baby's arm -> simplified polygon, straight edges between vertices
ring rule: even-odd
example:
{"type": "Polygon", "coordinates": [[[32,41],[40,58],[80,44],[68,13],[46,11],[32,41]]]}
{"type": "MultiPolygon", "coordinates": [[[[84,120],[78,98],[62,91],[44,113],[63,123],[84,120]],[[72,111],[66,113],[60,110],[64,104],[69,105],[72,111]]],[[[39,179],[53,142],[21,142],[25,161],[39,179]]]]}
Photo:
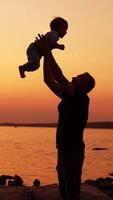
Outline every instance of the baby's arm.
{"type": "Polygon", "coordinates": [[[65,48],[66,47],[62,44],[60,44],[58,43],[53,41],[49,41],[49,45],[51,49],[57,49],[64,50],[65,48]]]}
{"type": "Polygon", "coordinates": [[[56,32],[52,31],[47,33],[46,32],[45,37],[51,50],[53,49],[57,49],[64,50],[65,48],[66,47],[62,44],[57,43],[57,42],[59,39],[58,34],[56,32]]]}

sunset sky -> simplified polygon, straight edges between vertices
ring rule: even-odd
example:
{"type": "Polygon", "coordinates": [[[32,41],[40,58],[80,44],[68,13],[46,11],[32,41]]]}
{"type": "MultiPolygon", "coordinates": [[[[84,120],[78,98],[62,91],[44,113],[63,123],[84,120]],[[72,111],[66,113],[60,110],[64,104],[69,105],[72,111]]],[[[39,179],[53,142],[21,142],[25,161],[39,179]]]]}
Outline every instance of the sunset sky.
{"type": "Polygon", "coordinates": [[[41,59],[41,65],[38,71],[27,73],[26,79],[20,79],[18,71],[18,66],[23,64],[27,61],[26,50],[29,44],[33,41],[38,33],[46,33],[49,29],[49,22],[56,16],[60,16],[66,19],[69,24],[69,28],[67,34],[64,38],[58,41],[66,46],[64,51],[56,50],[52,51],[65,76],[71,81],[71,77],[86,71],[92,74],[96,80],[96,88],[89,94],[90,98],[90,104],[89,121],[113,121],[113,0],[36,0],[0,0],[0,65],[1,67],[0,72],[1,76],[0,81],[0,122],[57,122],[57,105],[61,100],[51,92],[43,82],[43,59],[41,59]]]}

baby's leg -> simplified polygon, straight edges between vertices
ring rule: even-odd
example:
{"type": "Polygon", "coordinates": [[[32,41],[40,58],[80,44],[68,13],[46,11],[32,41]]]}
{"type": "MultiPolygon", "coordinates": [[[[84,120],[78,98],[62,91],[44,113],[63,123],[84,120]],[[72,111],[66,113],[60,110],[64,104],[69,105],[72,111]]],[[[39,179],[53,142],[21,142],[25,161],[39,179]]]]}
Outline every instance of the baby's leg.
{"type": "Polygon", "coordinates": [[[28,72],[37,70],[39,67],[39,63],[35,62],[28,62],[23,65],[19,66],[19,71],[21,78],[25,78],[26,77],[25,72],[25,71],[29,71],[28,72]]]}
{"type": "Polygon", "coordinates": [[[38,50],[36,50],[33,48],[28,48],[27,52],[28,62],[26,68],[25,66],[25,71],[29,71],[27,72],[32,71],[34,71],[38,69],[40,65],[40,61],[41,57],[39,54],[38,50]]]}
{"type": "Polygon", "coordinates": [[[32,46],[28,48],[27,52],[28,62],[23,65],[19,66],[19,71],[21,78],[25,78],[25,71],[30,72],[30,71],[34,71],[38,69],[40,65],[40,63],[41,55],[40,57],[38,51],[35,51],[37,50],[32,47],[32,46]]]}

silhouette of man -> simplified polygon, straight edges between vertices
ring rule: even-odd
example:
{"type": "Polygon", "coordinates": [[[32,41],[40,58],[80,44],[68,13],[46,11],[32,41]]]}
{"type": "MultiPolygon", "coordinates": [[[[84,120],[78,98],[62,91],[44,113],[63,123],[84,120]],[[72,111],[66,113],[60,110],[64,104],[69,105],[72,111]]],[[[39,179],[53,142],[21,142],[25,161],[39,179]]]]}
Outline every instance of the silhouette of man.
{"type": "Polygon", "coordinates": [[[59,113],[57,129],[56,138],[56,146],[58,150],[58,154],[57,167],[56,167],[58,175],[59,186],[59,190],[62,198],[62,200],[80,200],[80,193],[81,179],[82,169],[84,158],[84,153],[85,145],[83,139],[83,132],[85,127],[87,123],[88,118],[89,98],[87,94],[94,88],[95,84],[95,80],[90,74],[86,72],[79,75],[75,77],[73,77],[71,82],[64,76],[60,68],[56,62],[46,42],[43,37],[39,35],[40,39],[37,39],[37,43],[44,53],[44,81],[54,94],[58,96],[61,100],[58,106],[58,113],[59,113]]]}

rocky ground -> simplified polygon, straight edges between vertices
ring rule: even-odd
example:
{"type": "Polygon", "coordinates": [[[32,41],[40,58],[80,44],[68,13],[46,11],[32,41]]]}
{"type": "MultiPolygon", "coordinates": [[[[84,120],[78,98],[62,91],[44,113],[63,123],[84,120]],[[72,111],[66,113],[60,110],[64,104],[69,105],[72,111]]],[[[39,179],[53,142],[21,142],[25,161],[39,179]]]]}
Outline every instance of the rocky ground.
{"type": "MultiPolygon", "coordinates": [[[[0,200],[61,200],[60,196],[59,195],[57,184],[51,184],[53,185],[39,186],[41,187],[34,186],[30,187],[24,186],[1,186],[0,189],[0,200]]],[[[113,199],[111,198],[103,192],[98,189],[95,187],[85,183],[81,185],[81,200],[109,200],[113,199]]]]}
{"type": "MultiPolygon", "coordinates": [[[[1,176],[0,177],[0,200],[61,200],[60,196],[59,195],[58,188],[57,184],[46,185],[44,186],[40,186],[40,182],[37,178],[33,183],[33,186],[24,186],[24,182],[23,182],[22,178],[17,175],[16,175],[13,177],[7,175],[3,175],[1,176]]],[[[105,177],[107,178],[99,178],[95,180],[86,180],[83,184],[82,182],[81,191],[81,200],[109,200],[113,199],[113,178],[109,177],[105,177]]]]}
{"type": "Polygon", "coordinates": [[[86,184],[91,185],[97,188],[101,191],[108,195],[108,196],[112,198],[110,199],[113,199],[113,178],[109,177],[103,178],[101,177],[95,180],[91,180],[91,179],[85,181],[86,184]]]}

